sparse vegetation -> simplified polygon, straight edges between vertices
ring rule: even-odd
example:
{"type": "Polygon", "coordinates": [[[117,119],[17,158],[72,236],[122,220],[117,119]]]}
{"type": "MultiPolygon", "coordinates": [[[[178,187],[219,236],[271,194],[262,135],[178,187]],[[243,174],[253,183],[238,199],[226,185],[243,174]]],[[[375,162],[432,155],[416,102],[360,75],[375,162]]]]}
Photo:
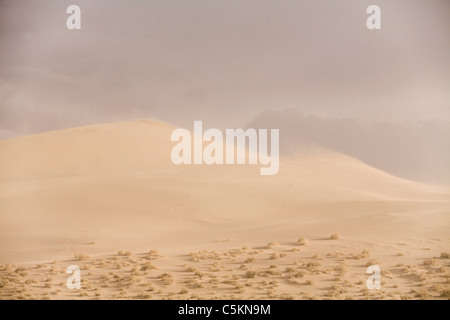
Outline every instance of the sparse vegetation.
{"type": "Polygon", "coordinates": [[[74,254],[74,258],[81,260],[86,260],[90,258],[90,256],[80,253],[76,253],[78,254],[74,254]]]}
{"type": "Polygon", "coordinates": [[[299,238],[297,242],[298,242],[299,245],[304,246],[306,245],[308,241],[307,238],[303,237],[299,238]]]}
{"type": "MultiPolygon", "coordinates": [[[[81,289],[75,293],[77,299],[202,299],[207,297],[213,299],[261,298],[280,299],[352,299],[356,298],[373,299],[449,299],[450,272],[447,261],[449,253],[431,254],[420,263],[387,265],[381,270],[383,293],[367,290],[363,276],[355,270],[362,264],[351,259],[367,258],[371,255],[366,249],[359,253],[354,253],[340,249],[344,244],[338,244],[333,250],[322,252],[313,247],[306,247],[300,254],[295,244],[278,248],[279,244],[272,242],[262,248],[270,247],[270,251],[240,247],[223,251],[209,251],[205,250],[191,253],[189,257],[181,256],[184,262],[195,259],[192,265],[184,265],[174,272],[163,263],[152,261],[161,255],[153,250],[147,253],[133,253],[129,251],[120,251],[115,255],[92,258],[83,254],[74,255],[76,259],[83,260],[79,265],[83,273],[81,289]],[[404,293],[398,288],[405,288],[404,281],[411,283],[413,288],[410,292],[404,293]],[[297,292],[301,286],[309,286],[308,292],[297,292]],[[329,288],[323,291],[325,283],[330,283],[329,288]],[[159,268],[163,269],[159,273],[153,272],[159,268]],[[357,287],[362,291],[354,294],[357,287]]],[[[66,267],[73,261],[63,259],[56,263],[33,265],[0,265],[0,299],[59,299],[72,298],[64,288],[66,284],[64,279],[66,267]]],[[[385,255],[392,257],[404,254],[394,249],[385,255]]],[[[380,261],[370,258],[365,265],[380,265],[380,261]]]]}
{"type": "Polygon", "coordinates": [[[280,245],[279,243],[275,242],[272,242],[268,243],[266,247],[267,249],[271,249],[280,245]]]}

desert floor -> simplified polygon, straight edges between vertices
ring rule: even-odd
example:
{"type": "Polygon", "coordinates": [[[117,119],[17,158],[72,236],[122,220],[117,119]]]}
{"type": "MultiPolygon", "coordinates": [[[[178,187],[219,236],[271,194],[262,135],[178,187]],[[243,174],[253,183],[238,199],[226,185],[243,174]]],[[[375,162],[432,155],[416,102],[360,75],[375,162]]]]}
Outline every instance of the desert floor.
{"type": "Polygon", "coordinates": [[[285,243],[272,242],[265,245],[213,251],[203,250],[174,256],[166,255],[155,250],[141,253],[121,250],[115,254],[90,256],[80,253],[69,259],[37,264],[3,265],[0,269],[1,299],[290,299],[450,299],[450,253],[433,254],[442,244],[440,240],[412,243],[386,243],[378,242],[355,245],[351,240],[335,239],[330,238],[308,240],[304,238],[285,243]],[[381,270],[381,288],[368,290],[366,283],[368,276],[365,272],[368,265],[379,265],[381,270]],[[81,289],[68,289],[66,269],[69,265],[77,265],[81,271],[81,289]]]}
{"type": "Polygon", "coordinates": [[[259,166],[175,166],[170,162],[172,126],[150,121],[137,121],[75,128],[0,141],[0,299],[448,299],[450,295],[450,188],[446,186],[431,186],[401,179],[373,168],[351,157],[324,150],[315,150],[293,157],[280,159],[280,172],[274,176],[259,176],[259,166]],[[369,276],[366,271],[368,265],[378,265],[381,270],[381,289],[368,290],[366,283],[369,276]],[[66,268],[76,264],[81,270],[81,289],[68,289],[66,268]]]}

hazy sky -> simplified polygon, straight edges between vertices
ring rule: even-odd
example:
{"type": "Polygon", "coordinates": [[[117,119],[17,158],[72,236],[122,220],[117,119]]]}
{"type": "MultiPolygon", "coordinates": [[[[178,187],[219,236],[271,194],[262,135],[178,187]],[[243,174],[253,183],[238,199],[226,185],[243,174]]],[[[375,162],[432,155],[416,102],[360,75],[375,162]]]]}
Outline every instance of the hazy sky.
{"type": "Polygon", "coordinates": [[[119,0],[71,1],[57,0],[0,0],[0,138],[91,123],[143,118],[154,118],[190,128],[194,119],[204,120],[205,126],[242,126],[267,109],[280,110],[292,108],[303,113],[329,117],[348,117],[391,120],[441,118],[450,119],[450,0],[398,0],[394,1],[366,0],[269,0],[119,0]],[[66,28],[66,7],[71,4],[79,4],[82,11],[82,30],[72,32],[66,28]],[[382,30],[371,31],[366,28],[366,7],[374,3],[381,7],[382,30]]]}

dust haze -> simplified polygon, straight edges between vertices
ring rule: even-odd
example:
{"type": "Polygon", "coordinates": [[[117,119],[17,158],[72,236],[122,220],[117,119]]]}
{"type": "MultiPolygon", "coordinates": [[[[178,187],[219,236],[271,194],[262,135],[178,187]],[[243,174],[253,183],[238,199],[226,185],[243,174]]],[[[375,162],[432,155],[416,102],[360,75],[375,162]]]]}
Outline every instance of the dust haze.
{"type": "Polygon", "coordinates": [[[281,128],[281,143],[290,144],[289,149],[297,149],[298,139],[350,154],[374,166],[406,178],[441,183],[448,182],[450,161],[448,122],[450,118],[450,57],[450,39],[447,33],[450,28],[450,2],[443,0],[421,1],[376,1],[382,10],[382,30],[371,31],[366,28],[366,9],[371,1],[276,1],[199,1],[75,1],[82,9],[82,30],[72,32],[65,27],[66,9],[74,1],[17,1],[1,0],[0,8],[0,138],[4,139],[53,130],[89,124],[151,118],[190,129],[194,120],[203,120],[206,126],[221,128],[247,126],[272,111],[282,113],[287,109],[299,114],[323,120],[315,130],[333,132],[331,140],[305,134],[305,122],[298,122],[299,131],[292,136],[293,120],[277,117],[276,124],[266,120],[265,126],[281,128]],[[356,123],[365,138],[352,138],[347,123],[356,123]]]}

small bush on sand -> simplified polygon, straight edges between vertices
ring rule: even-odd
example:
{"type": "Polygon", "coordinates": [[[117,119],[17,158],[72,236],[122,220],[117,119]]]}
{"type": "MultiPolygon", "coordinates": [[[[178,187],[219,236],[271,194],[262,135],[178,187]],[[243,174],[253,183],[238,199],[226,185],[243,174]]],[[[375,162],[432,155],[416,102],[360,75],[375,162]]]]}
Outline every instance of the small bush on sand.
{"type": "Polygon", "coordinates": [[[181,294],[187,294],[188,292],[189,291],[185,288],[181,288],[180,292],[178,293],[181,294]]]}
{"type": "Polygon", "coordinates": [[[173,275],[166,273],[164,273],[159,276],[159,278],[164,284],[169,285],[173,283],[174,282],[174,278],[173,275]]]}
{"type": "Polygon", "coordinates": [[[252,270],[248,270],[245,274],[246,278],[255,278],[256,274],[256,272],[252,270]]]}
{"type": "Polygon", "coordinates": [[[446,252],[443,252],[440,254],[440,258],[443,259],[450,259],[450,253],[446,252]]]}
{"type": "Polygon", "coordinates": [[[366,264],[366,267],[368,267],[372,265],[377,265],[381,264],[377,261],[378,260],[373,259],[369,260],[366,264]]]}
{"type": "Polygon", "coordinates": [[[330,240],[336,240],[340,239],[340,235],[338,234],[333,234],[331,235],[330,236],[330,240]]]}
{"type": "Polygon", "coordinates": [[[74,258],[81,260],[85,260],[90,258],[89,256],[81,253],[76,253],[78,254],[74,254],[74,258]]]}
{"type": "Polygon", "coordinates": [[[271,249],[271,248],[279,246],[280,244],[276,242],[271,242],[269,243],[268,243],[266,247],[267,249],[271,249]]]}
{"type": "Polygon", "coordinates": [[[298,244],[304,246],[306,245],[308,241],[305,237],[302,237],[298,239],[298,244]]]}

